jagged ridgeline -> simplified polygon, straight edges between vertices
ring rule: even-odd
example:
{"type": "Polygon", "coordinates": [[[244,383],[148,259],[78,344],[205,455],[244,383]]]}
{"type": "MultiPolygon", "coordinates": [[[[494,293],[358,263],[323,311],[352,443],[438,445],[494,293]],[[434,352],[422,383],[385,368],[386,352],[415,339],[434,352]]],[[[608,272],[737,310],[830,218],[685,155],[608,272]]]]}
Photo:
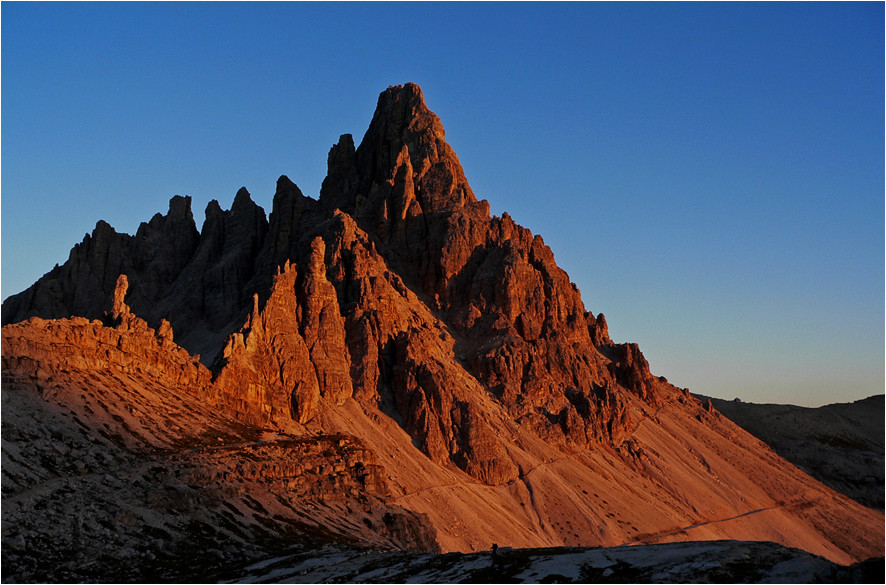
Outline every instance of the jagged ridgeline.
{"type": "MultiPolygon", "coordinates": [[[[603,545],[687,539],[772,540],[846,563],[882,553],[883,517],[825,488],[685,391],[652,374],[637,345],[612,342],[603,315],[588,313],[578,291],[541,239],[508,217],[491,217],[488,202],[476,198],[435,114],[428,109],[419,86],[408,84],[384,90],[360,147],[346,134],[331,148],[319,199],[306,198],[288,177],[279,177],[270,217],[241,188],[228,211],[211,201],[201,231],[196,228],[188,197],[173,197],[166,215],[157,214],[131,237],[102,222],[71,251],[69,260],[3,303],[4,376],[58,403],[127,388],[152,388],[146,401],[162,405],[167,395],[201,408],[183,407],[181,417],[303,437],[321,436],[360,454],[323,466],[327,478],[344,472],[349,502],[376,502],[357,523],[340,520],[364,504],[350,504],[324,516],[337,534],[393,546],[449,550],[487,550],[493,542],[508,546],[603,545]]],[[[190,439],[141,423],[139,441],[170,450],[190,439]]],[[[130,433],[112,416],[103,420],[105,434],[130,433]]],[[[258,474],[239,480],[239,494],[258,474]]],[[[336,489],[309,496],[329,500],[336,489]]],[[[278,485],[304,485],[287,476],[278,485]]],[[[302,501],[283,514],[301,514],[302,501]]],[[[278,476],[290,467],[274,465],[278,476]]],[[[93,406],[80,410],[88,420],[93,406]]]]}
{"type": "Polygon", "coordinates": [[[487,393],[505,407],[513,420],[529,425],[548,440],[581,446],[600,439],[620,443],[629,424],[623,398],[627,392],[652,403],[676,390],[653,378],[637,346],[611,343],[603,316],[586,312],[579,293],[541,239],[505,217],[490,217],[488,203],[475,197],[437,116],[426,107],[420,87],[409,84],[384,91],[359,149],[347,134],[331,150],[319,201],[306,197],[286,176],[279,178],[269,222],[244,188],[237,193],[230,211],[223,211],[215,200],[208,205],[202,232],[197,232],[188,197],[173,197],[167,215],[156,215],[133,235],[119,234],[103,220],[71,253],[69,260],[2,305],[4,324],[29,318],[100,317],[108,310],[118,275],[126,274],[130,284],[127,300],[134,313],[156,327],[162,318],[171,322],[177,343],[201,357],[225,385],[226,379],[246,380],[263,389],[261,398],[244,402],[242,415],[257,424],[288,417],[305,424],[326,404],[339,404],[351,397],[393,408],[405,429],[435,462],[451,461],[481,481],[499,483],[516,478],[518,469],[503,453],[475,397],[487,393]],[[258,371],[255,355],[271,367],[258,371]]]}

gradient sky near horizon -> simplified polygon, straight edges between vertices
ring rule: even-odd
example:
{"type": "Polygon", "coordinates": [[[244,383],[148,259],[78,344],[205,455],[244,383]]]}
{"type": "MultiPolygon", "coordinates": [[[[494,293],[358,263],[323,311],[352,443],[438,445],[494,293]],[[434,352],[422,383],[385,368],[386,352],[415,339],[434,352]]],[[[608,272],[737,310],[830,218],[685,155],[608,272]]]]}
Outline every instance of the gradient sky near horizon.
{"type": "Polygon", "coordinates": [[[360,139],[368,126],[380,91],[411,80],[422,86],[428,106],[439,115],[476,195],[542,237],[581,291],[587,310],[605,313],[613,340],[638,342],[656,374],[694,392],[730,399],[811,406],[855,400],[884,391],[884,3],[542,3],[343,3],[2,3],[2,54],[2,298],[21,291],[60,262],[100,218],[131,235],[175,194],[190,195],[199,228],[211,198],[228,208],[242,185],[269,214],[276,178],[285,173],[309,196],[318,196],[328,150],[344,132],[360,139]]]}

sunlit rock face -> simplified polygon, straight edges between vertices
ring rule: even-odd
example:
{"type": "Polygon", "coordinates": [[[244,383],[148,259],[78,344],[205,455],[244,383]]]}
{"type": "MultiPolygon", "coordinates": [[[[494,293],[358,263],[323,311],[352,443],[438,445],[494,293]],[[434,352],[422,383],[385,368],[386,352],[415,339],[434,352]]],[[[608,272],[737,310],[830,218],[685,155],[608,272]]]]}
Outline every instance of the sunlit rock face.
{"type": "Polygon", "coordinates": [[[321,397],[335,406],[354,395],[366,403],[392,403],[405,430],[434,462],[452,462],[485,484],[514,480],[517,470],[471,396],[490,393],[511,419],[560,444],[584,447],[599,439],[619,445],[630,423],[624,396],[632,393],[651,403],[674,389],[656,383],[636,345],[613,345],[605,331],[605,321],[586,312],[577,289],[556,265],[550,248],[507,216],[490,218],[488,204],[477,200],[435,114],[428,109],[419,86],[408,84],[383,91],[366,135],[357,149],[348,135],[330,150],[328,175],[318,202],[305,197],[287,177],[280,177],[269,222],[245,189],[239,190],[229,212],[210,202],[202,231],[197,235],[188,198],[173,197],[168,214],[142,225],[135,237],[120,235],[104,224],[72,251],[71,260],[4,304],[4,321],[13,322],[26,317],[100,316],[112,291],[107,284],[122,273],[133,283],[128,298],[134,312],[154,325],[167,318],[180,343],[216,371],[218,387],[230,387],[247,420],[265,423],[284,416],[305,424],[319,413],[321,397]],[[80,272],[102,277],[81,283],[80,272]]]}
{"type": "MultiPolygon", "coordinates": [[[[227,212],[214,200],[198,233],[187,197],[172,198],[167,215],[157,215],[133,236],[119,234],[103,221],[72,250],[69,260],[3,304],[3,376],[15,391],[76,414],[77,432],[115,446],[111,475],[132,461],[157,462],[160,453],[174,455],[160,464],[197,499],[184,515],[235,500],[267,520],[227,519],[232,538],[246,539],[255,526],[283,539],[296,534],[426,550],[478,550],[492,546],[616,545],[634,541],[735,538],[773,540],[847,563],[882,552],[883,515],[848,502],[775,456],[770,450],[682,390],[653,375],[637,344],[612,342],[604,315],[588,312],[577,289],[541,239],[508,217],[490,217],[488,202],[476,198],[435,114],[429,110],[418,85],[388,87],[359,146],[347,134],[329,151],[327,176],[318,201],[305,196],[289,178],[280,176],[269,217],[242,188],[227,212]],[[315,453],[311,470],[327,488],[309,491],[287,458],[304,456],[292,448],[292,438],[358,445],[356,460],[331,447],[315,453]],[[176,459],[210,446],[223,448],[226,459],[201,462],[227,471],[180,472],[193,462],[176,459]],[[305,520],[298,506],[344,501],[305,520]],[[266,432],[280,449],[251,449],[266,432]],[[267,464],[237,466],[237,456],[267,464]],[[164,417],[144,415],[161,403],[164,417]]],[[[4,405],[4,474],[10,457],[15,493],[23,493],[55,471],[25,472],[14,452],[22,441],[33,447],[32,435],[22,432],[7,445],[4,405]]],[[[188,535],[167,531],[171,543],[188,535]]]]}

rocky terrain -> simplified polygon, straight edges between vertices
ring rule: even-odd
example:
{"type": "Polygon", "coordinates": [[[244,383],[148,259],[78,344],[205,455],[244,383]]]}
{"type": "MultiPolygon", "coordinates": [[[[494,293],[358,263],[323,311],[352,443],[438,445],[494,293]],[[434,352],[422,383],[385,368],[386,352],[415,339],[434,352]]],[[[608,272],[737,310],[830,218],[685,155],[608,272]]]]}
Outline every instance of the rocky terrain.
{"type": "Polygon", "coordinates": [[[883,554],[884,514],[860,505],[804,474],[706,403],[652,373],[637,344],[611,341],[604,316],[586,311],[581,297],[542,240],[477,199],[418,85],[386,89],[359,148],[347,134],[329,152],[329,170],[318,200],[304,196],[288,178],[280,177],[269,218],[242,188],[227,211],[213,201],[198,232],[187,197],[173,197],[167,213],[141,225],[135,235],[120,234],[103,221],[72,250],[68,261],[3,303],[3,581],[200,580],[199,575],[245,575],[227,571],[271,560],[294,546],[310,552],[323,544],[384,550],[485,552],[494,544],[511,547],[611,546],[709,540],[771,541],[847,565],[883,554]]]}
{"type": "Polygon", "coordinates": [[[387,479],[374,454],[351,436],[299,432],[295,437],[278,428],[270,432],[218,414],[218,406],[198,384],[207,371],[177,346],[163,348],[166,339],[132,316],[115,329],[83,319],[43,321],[4,327],[2,504],[3,524],[3,581],[132,581],[175,580],[223,567],[234,559],[264,558],[276,546],[291,545],[292,536],[386,548],[440,550],[425,518],[389,502],[387,479]],[[43,330],[40,336],[20,334],[24,328],[43,330]]]}
{"type": "Polygon", "coordinates": [[[884,444],[886,412],[883,394],[850,403],[831,404],[817,408],[807,408],[791,405],[759,404],[712,399],[712,403],[720,412],[769,445],[780,455],[825,484],[865,505],[882,511],[884,507],[884,444]]]}
{"type": "Polygon", "coordinates": [[[764,542],[709,541],[652,545],[640,547],[588,548],[500,549],[495,552],[465,554],[453,553],[442,555],[368,551],[329,546],[310,552],[294,550],[273,558],[236,569],[228,578],[232,581],[250,583],[277,582],[304,583],[332,582],[355,583],[510,583],[878,583],[883,581],[883,559],[843,567],[802,551],[764,542]]]}

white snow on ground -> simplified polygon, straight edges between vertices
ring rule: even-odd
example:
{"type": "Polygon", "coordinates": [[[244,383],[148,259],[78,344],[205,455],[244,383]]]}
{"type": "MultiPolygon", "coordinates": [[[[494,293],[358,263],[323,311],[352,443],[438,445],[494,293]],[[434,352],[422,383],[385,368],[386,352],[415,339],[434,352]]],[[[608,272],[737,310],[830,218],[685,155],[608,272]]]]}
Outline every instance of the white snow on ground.
{"type": "Polygon", "coordinates": [[[453,555],[453,562],[452,566],[441,571],[423,570],[408,579],[406,583],[419,583],[442,582],[452,583],[464,581],[467,576],[471,575],[474,571],[484,569],[490,567],[490,557],[485,554],[478,554],[469,556],[453,555]]]}
{"type": "Polygon", "coordinates": [[[356,583],[400,582],[404,583],[517,582],[724,582],[799,583],[849,581],[848,569],[802,551],[782,547],[772,543],[725,541],[715,541],[584,549],[575,548],[504,550],[494,556],[489,552],[467,554],[453,553],[441,555],[326,548],[316,551],[280,556],[250,565],[233,582],[265,583],[276,582],[303,583],[341,582],[356,583]]]}
{"type": "Polygon", "coordinates": [[[579,553],[550,556],[542,556],[533,560],[531,567],[522,573],[515,576],[515,578],[522,582],[531,582],[548,575],[561,575],[570,580],[575,581],[580,579],[580,572],[582,564],[589,562],[589,551],[579,553]]]}

